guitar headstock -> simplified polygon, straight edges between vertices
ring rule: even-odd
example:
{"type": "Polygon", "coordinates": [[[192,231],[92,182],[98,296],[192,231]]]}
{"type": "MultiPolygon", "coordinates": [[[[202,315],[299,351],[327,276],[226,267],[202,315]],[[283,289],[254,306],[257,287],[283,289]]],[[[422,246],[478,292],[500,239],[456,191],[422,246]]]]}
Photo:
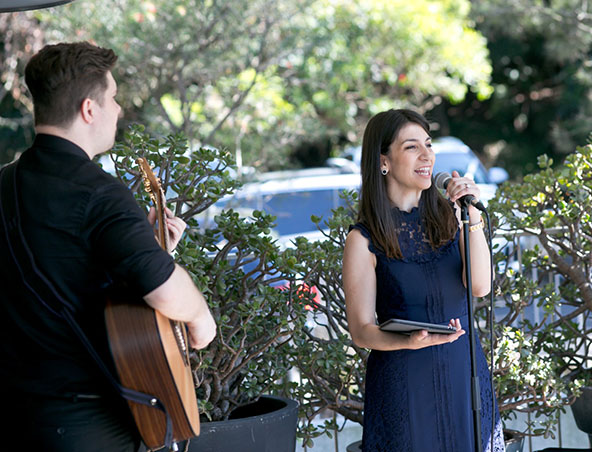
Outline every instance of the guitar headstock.
{"type": "Polygon", "coordinates": [[[145,158],[141,157],[135,159],[139,166],[141,172],[145,190],[150,196],[153,202],[157,205],[156,193],[163,189],[161,187],[160,179],[155,176],[150,166],[145,158]]]}
{"type": "Polygon", "coordinates": [[[168,250],[168,234],[166,228],[165,197],[161,184],[160,179],[155,176],[150,166],[145,158],[141,157],[136,159],[141,172],[145,190],[146,190],[155,206],[157,217],[159,225],[158,230],[158,237],[160,245],[166,250],[168,250]]]}

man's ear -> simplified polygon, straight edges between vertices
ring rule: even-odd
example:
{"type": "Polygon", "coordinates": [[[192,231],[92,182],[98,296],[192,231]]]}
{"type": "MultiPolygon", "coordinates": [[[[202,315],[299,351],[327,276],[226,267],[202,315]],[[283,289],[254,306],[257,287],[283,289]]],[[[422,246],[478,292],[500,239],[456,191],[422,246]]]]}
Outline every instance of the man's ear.
{"type": "Polygon", "coordinates": [[[81,117],[85,123],[91,124],[94,120],[94,102],[91,98],[86,98],[81,102],[80,113],[81,117]]]}

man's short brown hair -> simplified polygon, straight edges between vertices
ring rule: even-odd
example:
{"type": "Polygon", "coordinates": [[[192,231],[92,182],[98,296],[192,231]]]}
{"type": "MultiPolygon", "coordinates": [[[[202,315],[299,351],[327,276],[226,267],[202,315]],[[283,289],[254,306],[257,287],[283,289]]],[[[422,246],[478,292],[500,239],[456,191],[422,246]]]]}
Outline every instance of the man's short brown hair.
{"type": "Polygon", "coordinates": [[[102,102],[102,94],[107,88],[107,74],[113,67],[118,58],[112,50],[99,47],[86,42],[78,43],[62,43],[54,45],[48,45],[31,58],[25,69],[25,81],[32,95],[34,104],[35,125],[49,125],[66,127],[73,121],[85,98],[89,98],[102,102]]]}

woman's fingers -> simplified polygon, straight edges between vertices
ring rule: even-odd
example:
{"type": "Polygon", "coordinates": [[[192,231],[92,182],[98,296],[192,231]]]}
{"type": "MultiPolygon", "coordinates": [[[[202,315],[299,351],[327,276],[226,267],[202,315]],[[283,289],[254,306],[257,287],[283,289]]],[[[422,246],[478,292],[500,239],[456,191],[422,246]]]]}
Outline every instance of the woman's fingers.
{"type": "Polygon", "coordinates": [[[461,177],[457,171],[452,171],[452,178],[451,182],[447,185],[447,194],[450,200],[454,202],[466,195],[470,195],[474,196],[478,200],[480,197],[480,191],[476,183],[471,179],[467,177],[461,177]]]}
{"type": "Polygon", "coordinates": [[[453,342],[466,333],[463,330],[459,319],[452,319],[449,324],[455,328],[456,328],[456,332],[449,334],[438,334],[430,333],[426,330],[415,331],[410,336],[410,348],[415,349],[419,349],[431,346],[444,344],[453,342]]]}

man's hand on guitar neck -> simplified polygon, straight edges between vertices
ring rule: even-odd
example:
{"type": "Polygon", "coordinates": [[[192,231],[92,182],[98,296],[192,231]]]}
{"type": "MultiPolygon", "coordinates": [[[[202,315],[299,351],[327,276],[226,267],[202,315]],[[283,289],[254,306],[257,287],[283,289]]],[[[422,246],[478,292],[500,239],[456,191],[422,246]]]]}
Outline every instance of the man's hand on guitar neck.
{"type": "MultiPolygon", "coordinates": [[[[186,227],[186,223],[179,217],[175,217],[172,211],[167,207],[165,208],[166,220],[166,224],[168,232],[168,247],[167,252],[173,252],[181,238],[186,227]]],[[[154,226],[157,219],[157,213],[155,208],[151,205],[147,218],[150,224],[154,226]]],[[[155,237],[159,237],[157,233],[155,237]]]]}

